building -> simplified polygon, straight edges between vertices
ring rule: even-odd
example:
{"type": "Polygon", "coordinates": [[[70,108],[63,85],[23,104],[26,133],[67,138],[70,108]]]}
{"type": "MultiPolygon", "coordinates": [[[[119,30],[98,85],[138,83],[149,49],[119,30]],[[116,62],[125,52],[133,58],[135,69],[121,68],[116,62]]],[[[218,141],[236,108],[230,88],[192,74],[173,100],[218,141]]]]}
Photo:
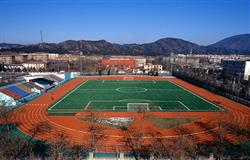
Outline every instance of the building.
{"type": "Polygon", "coordinates": [[[15,55],[0,55],[0,63],[3,64],[14,64],[15,62],[15,55]]]}
{"type": "Polygon", "coordinates": [[[243,80],[248,80],[250,75],[250,61],[246,60],[222,60],[223,72],[223,76],[226,78],[235,78],[239,80],[245,79],[243,80]]]}
{"type": "Polygon", "coordinates": [[[156,65],[149,63],[148,63],[144,65],[144,70],[146,71],[157,70],[158,72],[163,70],[163,66],[161,65],[156,65]]]}
{"type": "Polygon", "coordinates": [[[146,63],[146,58],[142,57],[137,57],[135,58],[136,60],[136,67],[143,67],[146,63]]]}
{"type": "Polygon", "coordinates": [[[23,68],[29,69],[33,69],[37,70],[37,71],[42,69],[43,70],[47,69],[46,68],[46,63],[44,62],[29,62],[21,64],[25,67],[23,68]]]}
{"type": "Polygon", "coordinates": [[[7,64],[9,65],[5,65],[5,68],[9,70],[11,70],[14,71],[12,70],[16,71],[20,70],[20,71],[24,69],[24,66],[21,64],[7,64]]]}
{"type": "Polygon", "coordinates": [[[135,57],[123,56],[114,56],[107,58],[108,57],[103,58],[101,62],[102,65],[108,67],[116,68],[125,69],[132,69],[136,68],[136,61],[135,57]]]}
{"type": "Polygon", "coordinates": [[[43,88],[39,87],[39,86],[32,82],[20,82],[22,83],[17,83],[1,87],[0,90],[0,105],[13,106],[19,105],[20,104],[25,103],[30,100],[38,96],[43,88]]]}

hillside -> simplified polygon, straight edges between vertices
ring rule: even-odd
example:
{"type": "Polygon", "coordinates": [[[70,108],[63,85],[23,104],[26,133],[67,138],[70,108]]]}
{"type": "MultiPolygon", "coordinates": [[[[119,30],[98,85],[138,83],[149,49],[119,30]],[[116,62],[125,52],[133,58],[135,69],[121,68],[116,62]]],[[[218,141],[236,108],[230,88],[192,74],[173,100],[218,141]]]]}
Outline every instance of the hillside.
{"type": "Polygon", "coordinates": [[[28,52],[26,53],[39,52],[67,53],[77,54],[81,51],[86,55],[92,54],[109,55],[167,55],[172,53],[177,54],[179,53],[184,54],[188,54],[192,50],[193,54],[250,54],[250,34],[243,34],[241,35],[233,36],[222,40],[218,42],[211,45],[206,46],[202,46],[188,41],[176,38],[164,38],[151,43],[141,44],[126,44],[122,45],[108,42],[104,40],[95,41],[83,40],[68,40],[63,42],[57,43],[42,43],[30,45],[9,44],[3,43],[0,44],[1,51],[28,52]]]}

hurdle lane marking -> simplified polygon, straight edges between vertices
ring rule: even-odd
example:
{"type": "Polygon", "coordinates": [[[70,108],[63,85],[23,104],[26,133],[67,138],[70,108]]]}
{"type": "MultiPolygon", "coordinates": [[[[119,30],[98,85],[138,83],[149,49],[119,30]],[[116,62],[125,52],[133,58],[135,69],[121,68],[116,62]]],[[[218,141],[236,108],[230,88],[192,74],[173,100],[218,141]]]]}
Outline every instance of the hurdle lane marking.
{"type": "Polygon", "coordinates": [[[70,93],[72,93],[83,85],[89,81],[87,80],[85,81],[83,82],[85,83],[82,83],[71,91],[67,94],[65,95],[67,96],[65,96],[58,101],[47,110],[51,110],[53,108],[59,103],[63,100],[70,95],[72,94],[70,93]]]}

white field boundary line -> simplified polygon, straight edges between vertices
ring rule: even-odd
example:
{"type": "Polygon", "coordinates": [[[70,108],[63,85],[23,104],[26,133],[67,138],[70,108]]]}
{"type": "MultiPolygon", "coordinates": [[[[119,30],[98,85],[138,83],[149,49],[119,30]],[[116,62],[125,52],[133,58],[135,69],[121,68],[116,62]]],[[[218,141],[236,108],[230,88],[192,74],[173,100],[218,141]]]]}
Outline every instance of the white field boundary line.
{"type": "Polygon", "coordinates": [[[83,85],[89,81],[87,80],[83,83],[82,83],[78,86],[68,93],[62,98],[49,108],[48,110],[51,110],[53,108],[59,103],[67,97],[76,90],[83,85]]]}
{"type": "MultiPolygon", "coordinates": [[[[166,90],[175,91],[181,91],[184,89],[150,89],[144,88],[142,89],[145,89],[151,91],[152,90],[152,91],[156,90],[157,91],[161,91],[162,90],[162,91],[166,90]]],[[[116,90],[117,88],[113,89],[78,89],[78,91],[93,90],[93,91],[98,90],[96,91],[109,90],[116,90]]],[[[141,88],[143,87],[125,87],[130,89],[137,88],[141,88]]]]}
{"type": "Polygon", "coordinates": [[[190,111],[190,110],[185,104],[180,101],[178,101],[180,104],[188,110],[190,111]]]}
{"type": "MultiPolygon", "coordinates": [[[[108,102],[126,102],[137,103],[133,101],[137,99],[133,99],[129,100],[131,99],[127,99],[125,100],[91,100],[91,102],[105,102],[103,103],[108,102]]],[[[156,102],[178,102],[179,104],[179,101],[168,101],[154,100],[148,100],[148,104],[149,103],[153,102],[151,103],[156,102]]],[[[144,101],[139,99],[138,99],[139,101],[144,101]]],[[[144,102],[140,102],[142,103],[144,102]]]]}
{"type": "Polygon", "coordinates": [[[121,100],[117,100],[120,102],[124,102],[131,101],[129,102],[137,101],[150,102],[151,102],[151,100],[143,99],[123,99],[121,100]]]}
{"type": "Polygon", "coordinates": [[[185,88],[180,85],[170,81],[167,81],[181,88],[186,91],[199,98],[205,101],[210,104],[216,108],[217,108],[222,111],[225,111],[223,108],[219,107],[211,102],[200,96],[196,94],[185,88]]]}
{"type": "Polygon", "coordinates": [[[92,101],[91,99],[84,108],[84,110],[88,110],[87,109],[91,103],[92,101]]]}

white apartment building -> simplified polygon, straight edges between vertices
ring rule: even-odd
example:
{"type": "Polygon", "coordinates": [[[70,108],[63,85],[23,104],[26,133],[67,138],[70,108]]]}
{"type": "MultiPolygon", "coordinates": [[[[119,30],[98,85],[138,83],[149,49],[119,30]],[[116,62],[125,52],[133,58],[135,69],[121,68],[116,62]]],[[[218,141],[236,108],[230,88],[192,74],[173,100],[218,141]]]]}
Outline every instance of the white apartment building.
{"type": "Polygon", "coordinates": [[[162,71],[163,70],[163,66],[161,65],[156,65],[149,63],[148,63],[144,65],[144,70],[148,71],[156,69],[158,71],[162,71]]]}

